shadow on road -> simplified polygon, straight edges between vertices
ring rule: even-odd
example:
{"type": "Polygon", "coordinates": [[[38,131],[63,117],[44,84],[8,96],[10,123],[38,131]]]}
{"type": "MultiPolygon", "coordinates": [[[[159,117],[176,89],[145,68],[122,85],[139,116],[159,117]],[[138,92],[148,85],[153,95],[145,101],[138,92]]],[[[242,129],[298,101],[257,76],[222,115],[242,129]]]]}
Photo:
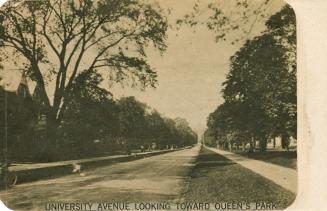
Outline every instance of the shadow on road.
{"type": "Polygon", "coordinates": [[[204,148],[202,148],[195,162],[195,164],[191,172],[190,177],[193,178],[204,178],[208,176],[208,172],[213,171],[211,170],[218,171],[224,171],[226,170],[225,166],[235,165],[236,163],[230,160],[229,160],[222,156],[215,153],[208,149],[204,148]]]}
{"type": "Polygon", "coordinates": [[[236,164],[236,163],[230,160],[229,160],[222,156],[212,152],[211,150],[203,148],[204,149],[201,149],[200,153],[196,161],[196,165],[195,168],[200,167],[214,167],[221,166],[232,165],[236,164]]]}

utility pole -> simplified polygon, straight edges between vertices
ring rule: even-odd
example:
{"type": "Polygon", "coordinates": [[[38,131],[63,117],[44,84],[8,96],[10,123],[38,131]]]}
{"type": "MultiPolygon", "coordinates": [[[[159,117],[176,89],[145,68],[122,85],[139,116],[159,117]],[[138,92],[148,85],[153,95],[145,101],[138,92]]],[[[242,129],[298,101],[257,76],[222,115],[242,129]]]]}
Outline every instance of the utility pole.
{"type": "Polygon", "coordinates": [[[4,155],[4,160],[6,164],[8,161],[8,130],[8,98],[7,94],[6,87],[8,84],[5,84],[4,89],[4,120],[4,136],[5,134],[4,141],[4,147],[3,151],[4,155]]]}

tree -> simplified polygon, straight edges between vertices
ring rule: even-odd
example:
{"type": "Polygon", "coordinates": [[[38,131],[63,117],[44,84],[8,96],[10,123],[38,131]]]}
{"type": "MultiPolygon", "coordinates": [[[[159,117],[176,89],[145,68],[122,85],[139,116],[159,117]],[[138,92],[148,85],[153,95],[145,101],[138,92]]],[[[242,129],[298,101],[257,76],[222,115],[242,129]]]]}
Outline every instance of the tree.
{"type": "Polygon", "coordinates": [[[227,41],[228,40],[231,44],[242,43],[253,36],[252,32],[253,32],[257,25],[259,25],[272,15],[270,10],[271,4],[275,1],[269,0],[256,1],[248,0],[238,0],[234,1],[213,1],[208,4],[198,1],[193,6],[192,10],[176,21],[177,23],[178,29],[184,25],[191,27],[195,30],[202,30],[204,27],[210,30],[214,34],[215,42],[227,41]]]}
{"type": "Polygon", "coordinates": [[[285,56],[287,60],[289,69],[288,74],[287,80],[288,81],[284,80],[284,92],[280,93],[279,98],[280,102],[279,105],[279,109],[280,114],[275,122],[276,126],[275,131],[275,135],[278,135],[282,137],[282,147],[288,149],[289,141],[289,137],[291,136],[295,138],[297,137],[297,111],[296,84],[296,18],[295,14],[293,10],[290,6],[286,5],[281,11],[277,13],[270,17],[266,24],[267,28],[268,28],[267,32],[271,34],[280,46],[281,45],[285,50],[285,56]]]}
{"type": "Polygon", "coordinates": [[[146,137],[151,141],[155,141],[159,143],[157,144],[164,145],[167,140],[166,139],[167,125],[166,125],[164,120],[158,111],[154,110],[153,111],[145,116],[146,120],[146,129],[145,127],[146,133],[146,137]]]}
{"type": "Polygon", "coordinates": [[[225,102],[217,107],[215,111],[210,114],[208,118],[207,125],[206,135],[211,136],[216,143],[221,147],[227,148],[229,144],[237,143],[238,145],[244,142],[245,144],[248,139],[249,133],[249,126],[247,121],[247,117],[248,109],[244,104],[237,102],[225,102]]]}
{"type": "Polygon", "coordinates": [[[57,128],[62,120],[69,101],[69,96],[72,91],[74,83],[81,73],[90,73],[94,71],[104,73],[108,76],[108,81],[119,82],[127,82],[133,86],[144,88],[148,86],[155,86],[157,76],[147,62],[145,48],[151,44],[162,53],[166,48],[165,44],[167,25],[167,19],[161,15],[161,9],[138,1],[128,0],[101,0],[97,1],[87,0],[46,0],[42,1],[23,1],[17,6],[15,1],[10,1],[0,10],[0,41],[3,60],[7,61],[13,58],[22,65],[26,74],[36,81],[41,92],[41,96],[47,107],[47,121],[52,128],[57,128]],[[48,83],[54,83],[53,93],[46,93],[48,83]]]}
{"type": "Polygon", "coordinates": [[[122,97],[117,103],[117,104],[119,108],[119,124],[120,134],[124,137],[130,139],[135,139],[133,138],[139,139],[143,137],[144,137],[145,133],[144,129],[146,129],[146,122],[145,117],[146,113],[147,105],[136,100],[135,97],[122,97]]]}
{"type": "Polygon", "coordinates": [[[180,146],[190,145],[193,144],[197,143],[197,135],[192,129],[186,119],[180,118],[176,118],[174,119],[179,139],[180,140],[177,140],[180,146]]]}
{"type": "MultiPolygon", "coordinates": [[[[102,81],[101,74],[94,72],[83,72],[75,80],[72,91],[69,96],[69,102],[66,109],[65,114],[60,127],[60,131],[61,136],[60,138],[63,142],[58,144],[68,150],[75,151],[74,155],[82,153],[94,153],[94,140],[101,140],[102,142],[106,142],[108,137],[118,136],[118,108],[111,95],[107,90],[99,87],[99,85],[102,81]]],[[[99,152],[109,150],[105,148],[102,148],[99,152]]]]}
{"type": "Polygon", "coordinates": [[[287,56],[290,68],[291,69],[289,70],[294,72],[295,75],[296,71],[296,17],[293,9],[288,5],[286,5],[280,11],[273,15],[267,20],[266,25],[267,29],[267,33],[270,33],[279,44],[286,48],[287,52],[286,56],[287,56]]]}
{"type": "Polygon", "coordinates": [[[290,8],[285,6],[282,10],[268,20],[266,24],[268,29],[263,34],[248,41],[230,58],[230,69],[222,91],[225,103],[218,107],[216,111],[209,116],[208,123],[208,131],[214,134],[218,139],[218,133],[223,140],[231,141],[226,137],[230,137],[234,140],[241,138],[259,140],[262,152],[266,150],[267,139],[272,137],[281,136],[283,140],[287,143],[290,136],[296,137],[296,85],[295,44],[295,18],[294,14],[290,8]]]}
{"type": "Polygon", "coordinates": [[[235,54],[231,59],[231,68],[225,83],[224,82],[225,87],[223,91],[225,99],[229,102],[240,102],[248,108],[248,124],[250,127],[250,132],[254,137],[258,137],[261,143],[262,150],[265,150],[265,146],[266,140],[273,131],[273,127],[274,119],[280,117],[282,108],[279,107],[289,102],[283,102],[279,95],[286,94],[288,89],[289,77],[286,60],[284,56],[285,53],[282,47],[278,45],[271,35],[266,34],[246,43],[242,49],[235,54]]]}
{"type": "Polygon", "coordinates": [[[165,144],[171,145],[173,144],[177,145],[179,140],[178,131],[176,127],[176,123],[173,119],[169,118],[164,118],[165,128],[164,132],[165,142],[166,140],[165,144]]]}

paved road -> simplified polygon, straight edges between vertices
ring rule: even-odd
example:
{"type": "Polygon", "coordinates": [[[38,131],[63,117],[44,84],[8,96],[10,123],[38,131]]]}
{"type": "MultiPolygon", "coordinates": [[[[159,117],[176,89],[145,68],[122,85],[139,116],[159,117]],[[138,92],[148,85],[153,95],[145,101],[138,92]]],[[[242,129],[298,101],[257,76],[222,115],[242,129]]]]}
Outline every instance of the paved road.
{"type": "Polygon", "coordinates": [[[136,202],[173,201],[179,200],[191,169],[194,165],[199,151],[199,146],[194,148],[165,154],[134,161],[114,164],[84,172],[85,176],[75,175],[71,175],[63,177],[18,185],[6,192],[4,191],[0,192],[0,198],[9,208],[17,210],[44,210],[46,203],[53,202],[136,202]]]}

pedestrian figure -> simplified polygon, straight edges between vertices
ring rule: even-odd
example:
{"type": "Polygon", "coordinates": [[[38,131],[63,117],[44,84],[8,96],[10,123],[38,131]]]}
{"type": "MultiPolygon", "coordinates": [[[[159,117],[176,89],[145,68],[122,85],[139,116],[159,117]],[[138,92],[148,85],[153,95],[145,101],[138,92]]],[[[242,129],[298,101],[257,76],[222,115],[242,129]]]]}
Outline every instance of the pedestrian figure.
{"type": "Polygon", "coordinates": [[[81,165],[76,163],[75,163],[72,164],[73,168],[73,173],[79,173],[80,176],[85,176],[84,172],[83,174],[81,170],[81,165]]]}

